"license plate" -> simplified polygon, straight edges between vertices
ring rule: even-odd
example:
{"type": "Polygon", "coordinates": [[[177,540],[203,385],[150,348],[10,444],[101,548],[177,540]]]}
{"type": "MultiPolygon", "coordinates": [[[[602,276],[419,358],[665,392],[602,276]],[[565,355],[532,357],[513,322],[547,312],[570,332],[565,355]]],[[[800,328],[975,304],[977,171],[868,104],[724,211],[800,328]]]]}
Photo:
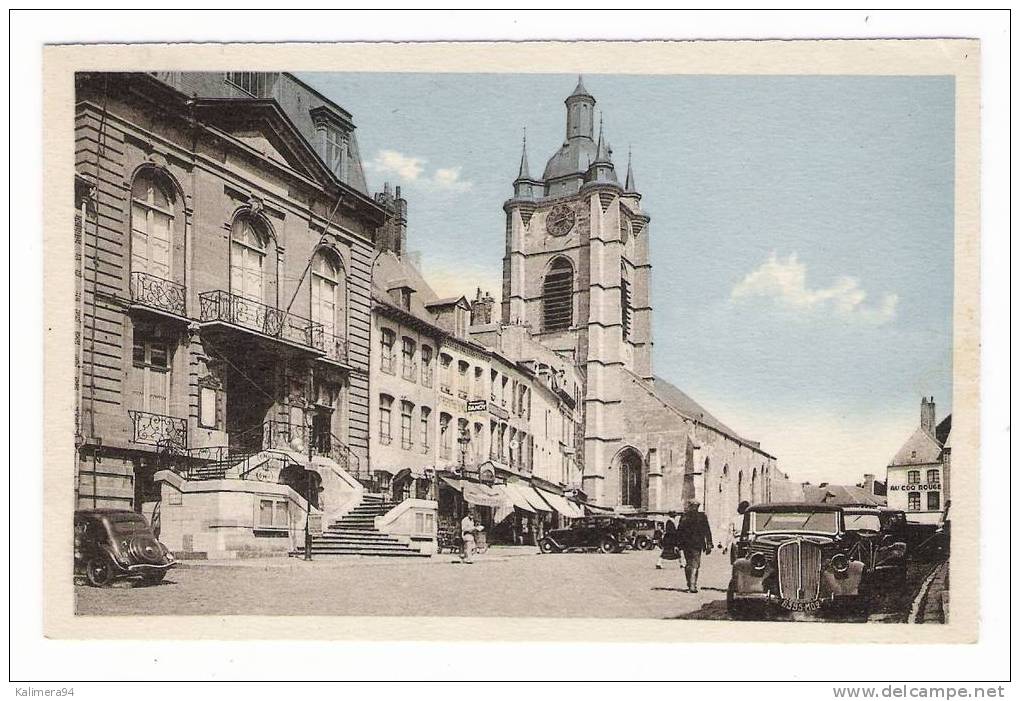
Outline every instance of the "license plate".
{"type": "Polygon", "coordinates": [[[816,611],[821,607],[822,601],[821,599],[806,601],[802,601],[786,599],[780,599],[779,604],[781,608],[792,611],[811,612],[816,611]]]}

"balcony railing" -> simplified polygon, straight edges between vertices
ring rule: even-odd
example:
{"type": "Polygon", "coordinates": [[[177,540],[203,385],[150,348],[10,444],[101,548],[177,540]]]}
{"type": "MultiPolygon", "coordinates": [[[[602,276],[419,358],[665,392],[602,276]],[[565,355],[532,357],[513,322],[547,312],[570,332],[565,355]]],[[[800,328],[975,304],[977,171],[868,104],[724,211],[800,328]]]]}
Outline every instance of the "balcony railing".
{"type": "Polygon", "coordinates": [[[349,351],[348,342],[345,337],[322,331],[316,332],[313,329],[313,346],[325,352],[325,357],[330,360],[346,365],[349,360],[349,351]]]}
{"type": "Polygon", "coordinates": [[[303,453],[307,454],[310,442],[312,455],[330,458],[342,468],[357,476],[359,465],[358,457],[350,451],[349,447],[332,434],[323,430],[317,430],[306,425],[275,421],[268,421],[262,425],[262,448],[268,450],[295,449],[300,448],[303,453]]]}
{"type": "Polygon", "coordinates": [[[322,325],[299,316],[223,290],[217,290],[200,294],[200,317],[203,322],[218,321],[230,323],[270,337],[317,349],[324,349],[324,334],[322,325]]]}
{"type": "Polygon", "coordinates": [[[181,317],[186,317],[186,289],[183,285],[143,272],[132,272],[130,279],[130,289],[131,299],[134,304],[159,310],[181,317]]]}
{"type": "Polygon", "coordinates": [[[132,410],[129,414],[133,423],[133,442],[143,444],[171,448],[184,449],[187,445],[187,419],[146,412],[132,410]]]}

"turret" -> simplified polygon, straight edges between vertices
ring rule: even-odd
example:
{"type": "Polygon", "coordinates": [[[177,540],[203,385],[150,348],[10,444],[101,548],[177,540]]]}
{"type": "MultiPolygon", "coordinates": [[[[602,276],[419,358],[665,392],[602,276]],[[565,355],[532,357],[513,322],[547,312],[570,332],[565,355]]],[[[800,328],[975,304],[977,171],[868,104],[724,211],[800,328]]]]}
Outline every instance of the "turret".
{"type": "Polygon", "coordinates": [[[542,191],[543,186],[542,182],[534,179],[530,176],[527,153],[526,130],[522,142],[522,152],[518,176],[513,183],[514,187],[514,199],[535,199],[542,191]]]}
{"type": "Polygon", "coordinates": [[[567,109],[567,121],[566,136],[567,140],[575,138],[586,138],[591,139],[593,135],[594,109],[595,101],[594,97],[588,93],[583,83],[583,78],[579,74],[577,85],[571,95],[566,98],[565,102],[567,109]]]}
{"type": "Polygon", "coordinates": [[[602,121],[600,119],[600,126],[595,156],[587,171],[585,179],[588,182],[617,182],[614,166],[612,162],[612,151],[607,140],[604,138],[602,121]]]}

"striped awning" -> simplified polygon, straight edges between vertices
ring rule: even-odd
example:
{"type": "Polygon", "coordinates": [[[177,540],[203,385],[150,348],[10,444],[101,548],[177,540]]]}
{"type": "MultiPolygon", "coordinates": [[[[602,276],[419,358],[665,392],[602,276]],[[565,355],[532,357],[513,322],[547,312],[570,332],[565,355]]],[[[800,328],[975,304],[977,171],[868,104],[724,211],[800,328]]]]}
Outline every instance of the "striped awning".
{"type": "Polygon", "coordinates": [[[523,482],[517,482],[514,485],[517,490],[527,501],[536,512],[543,512],[550,513],[554,510],[540,495],[535,489],[528,484],[523,482]]]}
{"type": "Polygon", "coordinates": [[[558,512],[562,515],[568,518],[582,518],[584,515],[577,507],[566,500],[563,496],[539,489],[539,494],[558,512]]]}
{"type": "Polygon", "coordinates": [[[531,505],[527,499],[518,489],[518,485],[514,483],[501,484],[496,487],[504,491],[509,501],[517,508],[530,513],[535,513],[535,509],[531,505]]]}

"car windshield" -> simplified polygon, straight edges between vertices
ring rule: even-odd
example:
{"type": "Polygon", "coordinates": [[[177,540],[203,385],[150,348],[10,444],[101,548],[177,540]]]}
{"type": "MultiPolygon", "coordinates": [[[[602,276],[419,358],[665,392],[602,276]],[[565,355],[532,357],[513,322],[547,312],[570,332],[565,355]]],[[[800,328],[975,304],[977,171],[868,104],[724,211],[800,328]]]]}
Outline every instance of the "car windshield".
{"type": "Polygon", "coordinates": [[[129,534],[146,533],[149,529],[148,525],[143,517],[135,515],[125,515],[111,518],[111,522],[114,532],[124,535],[129,534]]]}
{"type": "Polygon", "coordinates": [[[830,511],[805,511],[763,512],[752,512],[752,530],[757,533],[791,531],[807,531],[827,533],[836,533],[838,529],[838,512],[830,511]]]}
{"type": "Polygon", "coordinates": [[[844,521],[846,530],[853,531],[867,530],[876,532],[881,530],[881,520],[877,514],[869,513],[856,513],[858,514],[844,513],[844,521]]]}

